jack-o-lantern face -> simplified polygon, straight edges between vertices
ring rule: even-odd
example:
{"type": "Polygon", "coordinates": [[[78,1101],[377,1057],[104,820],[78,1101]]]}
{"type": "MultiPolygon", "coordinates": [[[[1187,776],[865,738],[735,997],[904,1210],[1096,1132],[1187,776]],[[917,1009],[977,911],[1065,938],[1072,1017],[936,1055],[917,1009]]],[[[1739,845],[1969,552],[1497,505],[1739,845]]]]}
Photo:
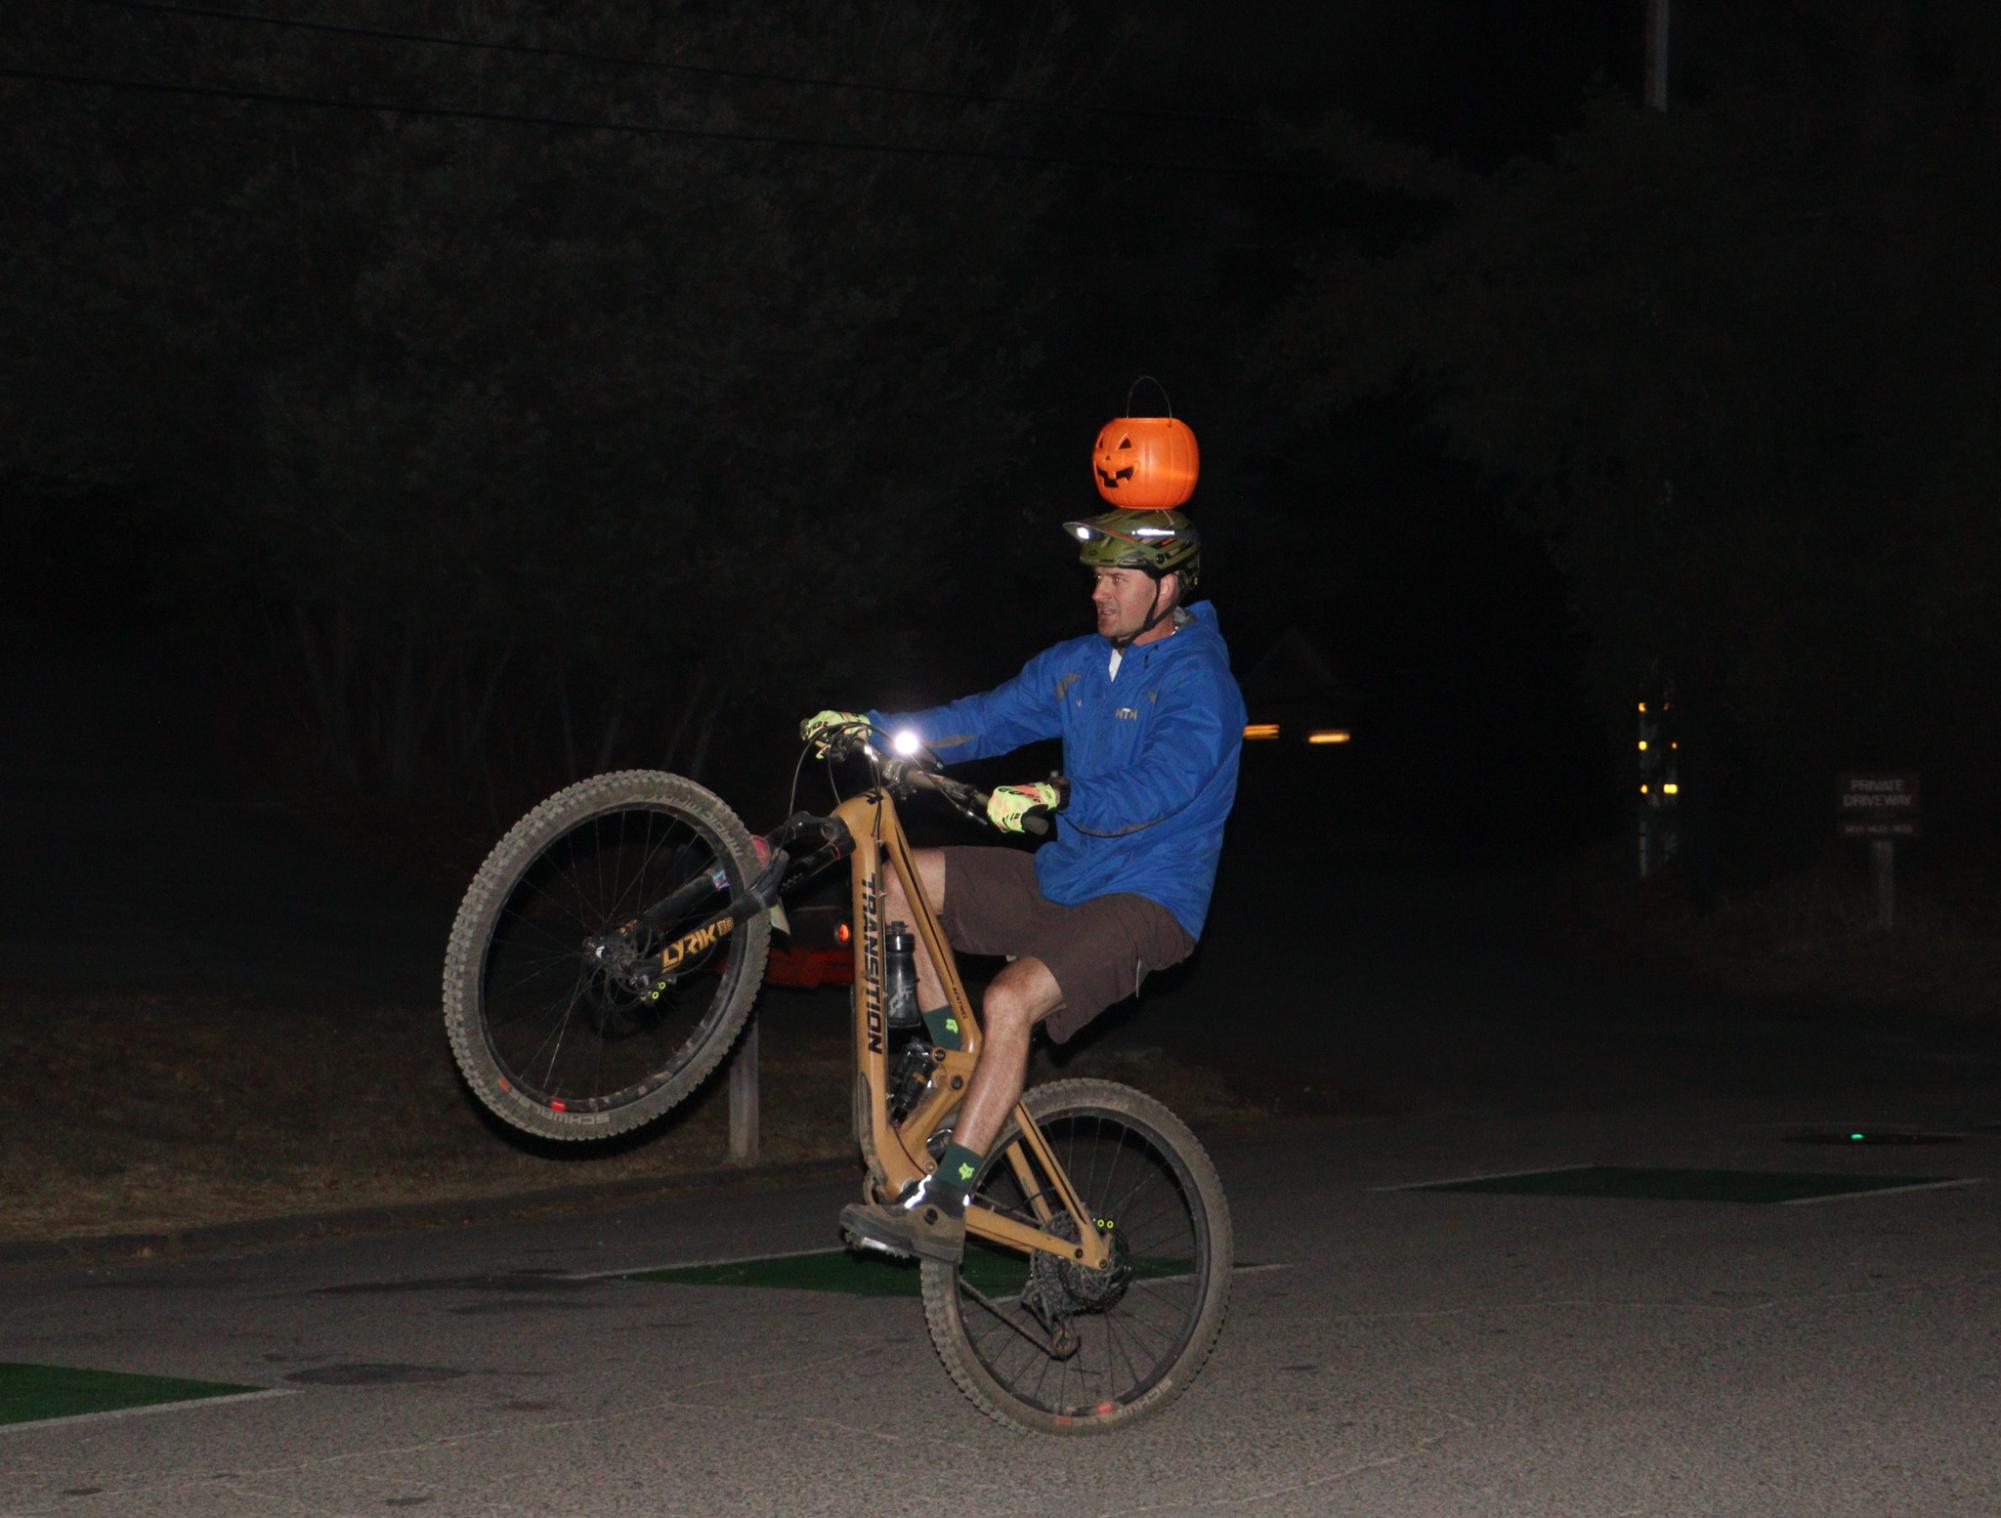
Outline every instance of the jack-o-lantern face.
{"type": "Polygon", "coordinates": [[[1108,422],[1099,432],[1093,452],[1093,478],[1100,495],[1115,506],[1133,509],[1172,509],[1185,503],[1193,493],[1199,471],[1199,452],[1192,430],[1176,418],[1120,417],[1108,422]]]}
{"type": "Polygon", "coordinates": [[[1128,430],[1109,423],[1100,433],[1094,450],[1094,466],[1099,490],[1110,497],[1133,478],[1136,472],[1136,453],[1128,430]],[[1116,442],[1111,441],[1115,433],[1119,435],[1116,442]]]}

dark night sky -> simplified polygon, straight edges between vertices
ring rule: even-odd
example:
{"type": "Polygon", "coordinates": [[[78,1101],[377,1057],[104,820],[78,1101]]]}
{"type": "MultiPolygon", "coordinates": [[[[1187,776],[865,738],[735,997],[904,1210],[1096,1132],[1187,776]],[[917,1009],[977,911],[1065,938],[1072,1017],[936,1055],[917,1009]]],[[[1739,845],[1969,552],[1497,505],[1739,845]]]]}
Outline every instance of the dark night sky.
{"type": "MultiPolygon", "coordinates": [[[[270,770],[310,766],[299,743],[263,734],[309,677],[287,637],[327,637],[347,604],[378,638],[356,654],[395,695],[383,598],[423,619],[440,690],[468,689],[526,627],[505,675],[548,702],[520,725],[612,731],[657,751],[687,690],[710,702],[725,677],[791,703],[963,689],[992,681],[1079,613],[1055,524],[1090,507],[1086,445],[1137,373],[1157,374],[1204,441],[1204,483],[1195,503],[1240,665],[1301,630],[1345,684],[1341,701],[1412,798],[1452,793],[1477,754],[1525,814],[1612,825],[1626,790],[1607,715],[1584,696],[1575,582],[1505,508],[1507,483],[1445,447],[1418,392],[1319,411],[1275,324],[1315,259],[1396,248],[1432,213],[1319,168],[1297,140],[1333,113],[1478,176],[1546,158],[1598,100],[1638,98],[1644,3],[1409,3],[1017,13],[958,39],[934,13],[857,6],[849,55],[816,56],[786,19],[691,6],[642,36],[593,12],[503,4],[471,23],[449,5],[347,7],[339,22],[688,60],[754,74],[814,74],[971,95],[1020,89],[1092,111],[1002,107],[739,78],[676,82],[559,58],[441,49],[72,0],[12,14],[0,39],[0,107],[34,145],[13,170],[36,214],[10,255],[13,440],[0,475],[13,491],[11,619],[59,684],[130,674],[118,647],[175,648],[176,673],[141,681],[148,700],[270,770]],[[433,107],[599,120],[655,110],[705,130],[966,145],[1060,163],[651,143],[584,132],[177,96],[185,83],[256,94],[428,101],[433,107]],[[635,531],[666,534],[676,606],[711,648],[772,642],[774,664],[636,680],[620,638],[658,647],[667,604],[626,567],[635,531]],[[860,587],[814,608],[816,635],[769,611],[805,579],[860,587]],[[453,579],[425,572],[470,549],[454,513],[490,490],[497,503],[471,518],[487,556],[453,579]],[[859,669],[828,640],[906,613],[859,669]],[[753,463],[765,434],[813,480],[769,479],[753,463]],[[373,516],[330,479],[380,461],[373,516]],[[272,536],[272,478],[313,507],[272,536]],[[439,653],[458,604],[484,629],[439,653]],[[143,81],[147,91],[96,90],[56,74],[143,81]],[[354,448],[361,396],[384,436],[354,448]],[[575,555],[567,583],[518,574],[575,555]],[[72,335],[92,363],[62,365],[49,349],[72,335]],[[946,542],[995,544],[969,568],[946,542]],[[621,302],[645,335],[621,350],[621,302]],[[657,620],[621,631],[621,599],[657,620]],[[490,383],[498,422],[465,396],[490,383]],[[544,454],[557,488],[533,489],[544,454]]],[[[1699,104],[1789,57],[1735,9],[1692,0],[1675,7],[1675,100],[1699,104]]],[[[763,746],[782,723],[728,706],[736,741],[763,746]]],[[[300,20],[335,14],[300,0],[264,12],[300,20]]]]}

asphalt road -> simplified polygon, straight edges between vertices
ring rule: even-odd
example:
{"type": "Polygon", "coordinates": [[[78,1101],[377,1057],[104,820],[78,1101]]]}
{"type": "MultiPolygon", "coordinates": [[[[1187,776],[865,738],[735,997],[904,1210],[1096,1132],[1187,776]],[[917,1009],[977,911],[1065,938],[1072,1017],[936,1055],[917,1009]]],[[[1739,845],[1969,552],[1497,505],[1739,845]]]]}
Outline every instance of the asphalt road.
{"type": "MultiPolygon", "coordinates": [[[[1215,1146],[1235,1216],[1240,1273],[1218,1352],[1187,1394],[1158,1420],[1109,1439],[1064,1441],[1008,1433],[964,1402],[932,1354],[916,1300],[623,1282],[603,1273],[830,1247],[850,1183],[754,1187],[512,1223],[420,1230],[97,1268],[41,1265],[0,1278],[0,1361],[198,1378],[256,1387],[258,1395],[71,1422],[0,1425],[0,1515],[549,1514],[1333,1514],[1611,1518],[1797,1514],[1995,1518],[2001,1491],[2001,1050],[1865,1012],[1718,1005],[1628,973],[1540,957],[1506,878],[1387,867],[1277,828],[1237,850],[1199,959],[1099,1035],[1268,1073],[1282,1130],[1215,1146]],[[1413,1192],[1410,1183],[1587,1164],[1920,1176],[1974,1183],[1792,1205],[1413,1192]],[[1796,1135],[1857,1129],[1944,1135],[1922,1147],[1807,1145],[1796,1135]]],[[[400,902],[364,862],[304,866],[283,815],[153,811],[78,849],[76,821],[39,802],[0,821],[48,869],[142,884],[162,956],[137,959],[143,982],[429,995],[449,900],[400,902]],[[321,952],[298,957],[301,922],[321,952]]],[[[20,973],[63,979],[97,971],[65,892],[48,891],[10,913],[0,943],[20,973]]]]}
{"type": "Polygon", "coordinates": [[[2001,1496],[2001,1134],[1973,1126],[2001,1111],[2001,1084],[1982,1078],[1904,1089],[1611,1104],[1555,1115],[1504,1111],[1393,1119],[1218,1148],[1245,1270],[1217,1354],[1186,1396],[1157,1421],[1106,1440],[1012,1435],[964,1403],[932,1354],[915,1300],[617,1281],[597,1273],[827,1247],[848,1186],[820,1185],[678,1200],[523,1224],[395,1234],[200,1260],[25,1276],[6,1282],[0,1327],[5,1359],[247,1383],[273,1395],[0,1431],[0,1514],[146,1515],[507,1514],[1031,1514],[1486,1515],[1991,1515],[2001,1496]],[[1415,1182],[1582,1163],[1940,1176],[1982,1183],[1791,1205],[1385,1191],[1415,1182]],[[1791,1134],[1855,1120],[1862,1102],[1874,1117],[1960,1135],[1921,1148],[1804,1146],[1791,1134]]]}

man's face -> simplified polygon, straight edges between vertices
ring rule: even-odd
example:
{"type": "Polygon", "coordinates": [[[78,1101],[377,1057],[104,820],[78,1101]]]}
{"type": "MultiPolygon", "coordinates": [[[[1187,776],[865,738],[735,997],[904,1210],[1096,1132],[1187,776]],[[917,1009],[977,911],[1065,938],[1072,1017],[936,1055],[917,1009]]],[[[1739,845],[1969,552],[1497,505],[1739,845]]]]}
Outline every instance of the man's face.
{"type": "MultiPolygon", "coordinates": [[[[1155,581],[1142,570],[1098,568],[1094,573],[1092,597],[1096,616],[1096,630],[1100,635],[1113,639],[1126,638],[1138,633],[1154,607],[1155,581]]],[[[1164,578],[1159,587],[1164,605],[1172,588],[1169,579],[1164,578]]]]}

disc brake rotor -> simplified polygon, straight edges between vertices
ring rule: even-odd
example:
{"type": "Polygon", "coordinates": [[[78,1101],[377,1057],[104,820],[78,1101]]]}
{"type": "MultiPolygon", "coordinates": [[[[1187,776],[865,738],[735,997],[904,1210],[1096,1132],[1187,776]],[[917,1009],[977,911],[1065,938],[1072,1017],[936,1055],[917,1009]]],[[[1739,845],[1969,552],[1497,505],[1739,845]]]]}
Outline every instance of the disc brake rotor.
{"type": "Polygon", "coordinates": [[[610,1039],[634,1034],[658,1022],[662,1000],[675,977],[662,973],[645,953],[645,946],[621,930],[589,939],[582,946],[587,987],[581,1003],[598,1036],[610,1039]]]}

